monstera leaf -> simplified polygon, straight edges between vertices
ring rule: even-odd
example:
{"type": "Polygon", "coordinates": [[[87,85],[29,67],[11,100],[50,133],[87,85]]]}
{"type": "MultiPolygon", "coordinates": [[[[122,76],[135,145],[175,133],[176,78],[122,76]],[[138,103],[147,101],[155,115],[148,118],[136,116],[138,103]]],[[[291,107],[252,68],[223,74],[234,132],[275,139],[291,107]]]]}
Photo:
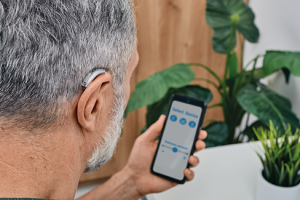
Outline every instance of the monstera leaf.
{"type": "Polygon", "coordinates": [[[257,28],[254,23],[254,14],[250,8],[241,0],[207,0],[206,17],[207,22],[210,27],[214,30],[213,40],[213,47],[216,52],[222,53],[226,54],[230,45],[231,47],[230,51],[234,49],[236,45],[236,30],[238,30],[244,37],[248,41],[253,43],[258,41],[259,36],[259,32],[257,28]]]}
{"type": "Polygon", "coordinates": [[[166,94],[170,88],[180,88],[190,84],[190,82],[194,80],[195,75],[192,69],[189,65],[185,64],[177,64],[173,66],[164,70],[158,72],[152,75],[136,84],[136,90],[132,93],[127,106],[124,116],[126,117],[128,113],[133,111],[139,108],[150,105],[162,99],[166,94]]]}
{"type": "Polygon", "coordinates": [[[275,71],[281,69],[282,69],[284,73],[286,78],[286,82],[288,82],[290,73],[296,76],[300,76],[300,52],[277,51],[276,51],[267,51],[263,62],[263,70],[265,75],[269,75],[275,71]]]}
{"type": "Polygon", "coordinates": [[[170,89],[165,97],[159,101],[147,107],[146,122],[146,127],[150,127],[153,123],[157,121],[161,114],[166,114],[169,106],[170,100],[173,94],[178,94],[187,96],[199,99],[207,102],[208,104],[212,99],[212,95],[211,91],[205,88],[203,88],[197,85],[190,85],[185,87],[177,89],[170,89]]]}
{"type": "Polygon", "coordinates": [[[289,100],[277,94],[265,86],[260,84],[259,86],[253,85],[248,85],[241,89],[238,95],[237,94],[237,99],[240,105],[248,112],[253,114],[258,117],[260,121],[266,124],[271,120],[273,121],[274,125],[278,127],[280,132],[283,133],[285,132],[286,126],[289,122],[293,131],[299,127],[299,120],[296,116],[291,109],[291,104],[289,100]]]}
{"type": "Polygon", "coordinates": [[[207,127],[203,128],[203,129],[207,131],[208,134],[206,139],[203,141],[206,143],[206,147],[212,147],[222,145],[226,140],[228,136],[228,127],[226,123],[222,122],[216,122],[209,124],[207,127]]]}

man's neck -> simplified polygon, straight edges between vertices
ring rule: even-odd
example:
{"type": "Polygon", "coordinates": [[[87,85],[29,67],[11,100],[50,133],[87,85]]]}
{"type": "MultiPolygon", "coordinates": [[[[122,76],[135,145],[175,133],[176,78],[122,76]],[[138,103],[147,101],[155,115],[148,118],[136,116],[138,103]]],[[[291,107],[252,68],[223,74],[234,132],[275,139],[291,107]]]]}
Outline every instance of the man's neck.
{"type": "Polygon", "coordinates": [[[84,170],[84,168],[80,153],[80,146],[75,138],[69,138],[67,133],[63,131],[49,134],[43,132],[44,136],[23,135],[23,133],[21,138],[20,135],[7,131],[3,134],[3,130],[0,134],[0,175],[1,179],[0,184],[0,197],[30,197],[34,198],[69,199],[73,199],[76,191],[80,175],[84,170]]]}

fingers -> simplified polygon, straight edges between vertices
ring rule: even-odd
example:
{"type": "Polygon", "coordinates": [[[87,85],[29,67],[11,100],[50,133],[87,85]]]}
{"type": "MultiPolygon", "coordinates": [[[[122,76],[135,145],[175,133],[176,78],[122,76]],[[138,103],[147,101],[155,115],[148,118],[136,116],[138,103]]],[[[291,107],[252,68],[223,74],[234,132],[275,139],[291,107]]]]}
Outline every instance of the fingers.
{"type": "MultiPolygon", "coordinates": [[[[191,170],[187,168],[184,170],[184,175],[187,179],[189,181],[193,179],[194,177],[194,172],[191,170]]],[[[198,165],[199,163],[199,159],[195,156],[192,155],[191,157],[190,155],[189,162],[192,168],[193,167],[194,167],[198,165]]]]}
{"type": "Polygon", "coordinates": [[[199,137],[197,137],[201,140],[205,139],[207,136],[207,132],[204,130],[200,130],[199,137]]]}
{"type": "Polygon", "coordinates": [[[187,181],[191,181],[194,177],[194,172],[191,170],[187,168],[185,169],[184,170],[184,176],[186,177],[187,181]]]}
{"type": "Polygon", "coordinates": [[[192,156],[189,157],[189,162],[192,168],[193,167],[194,167],[198,165],[199,164],[199,160],[198,157],[192,155],[192,156]]]}
{"type": "Polygon", "coordinates": [[[143,134],[147,139],[148,140],[155,140],[160,134],[162,130],[164,122],[165,122],[166,117],[165,115],[161,115],[159,119],[153,124],[151,125],[147,131],[143,134]]]}
{"type": "Polygon", "coordinates": [[[205,149],[206,145],[205,142],[201,141],[203,140],[198,140],[195,145],[195,152],[197,152],[201,150],[205,149]]]}

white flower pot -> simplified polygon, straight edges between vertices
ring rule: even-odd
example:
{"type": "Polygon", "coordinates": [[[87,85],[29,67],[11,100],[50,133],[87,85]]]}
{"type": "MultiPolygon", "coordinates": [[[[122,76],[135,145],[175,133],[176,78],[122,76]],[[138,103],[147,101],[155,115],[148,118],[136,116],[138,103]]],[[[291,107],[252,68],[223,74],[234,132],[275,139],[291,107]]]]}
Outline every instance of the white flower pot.
{"type": "Polygon", "coordinates": [[[260,173],[258,178],[256,194],[256,200],[300,200],[300,184],[297,185],[292,187],[285,187],[277,186],[266,181],[262,174],[263,173],[260,173]]]}

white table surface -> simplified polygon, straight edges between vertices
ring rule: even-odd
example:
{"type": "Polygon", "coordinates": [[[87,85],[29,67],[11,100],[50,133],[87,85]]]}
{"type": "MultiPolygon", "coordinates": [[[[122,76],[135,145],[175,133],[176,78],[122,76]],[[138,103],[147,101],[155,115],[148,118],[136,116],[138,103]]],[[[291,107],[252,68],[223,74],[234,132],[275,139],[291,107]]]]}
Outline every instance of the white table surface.
{"type": "Polygon", "coordinates": [[[147,200],[228,200],[255,200],[257,179],[262,169],[262,165],[254,150],[257,149],[257,143],[246,143],[242,144],[231,145],[206,149],[200,152],[196,153],[200,160],[200,164],[195,169],[194,167],[195,177],[193,181],[175,187],[167,191],[157,194],[152,194],[147,196],[147,200]]]}
{"type": "MultiPolygon", "coordinates": [[[[230,145],[219,147],[209,148],[195,154],[199,157],[200,161],[199,167],[193,168],[195,173],[195,177],[193,181],[187,182],[183,185],[180,185],[162,193],[148,195],[147,200],[255,200],[256,188],[256,181],[262,169],[262,165],[254,150],[252,149],[257,149],[257,143],[245,143],[243,144],[230,145]]],[[[77,198],[88,192],[99,185],[90,186],[78,188],[76,195],[77,198]]]]}

